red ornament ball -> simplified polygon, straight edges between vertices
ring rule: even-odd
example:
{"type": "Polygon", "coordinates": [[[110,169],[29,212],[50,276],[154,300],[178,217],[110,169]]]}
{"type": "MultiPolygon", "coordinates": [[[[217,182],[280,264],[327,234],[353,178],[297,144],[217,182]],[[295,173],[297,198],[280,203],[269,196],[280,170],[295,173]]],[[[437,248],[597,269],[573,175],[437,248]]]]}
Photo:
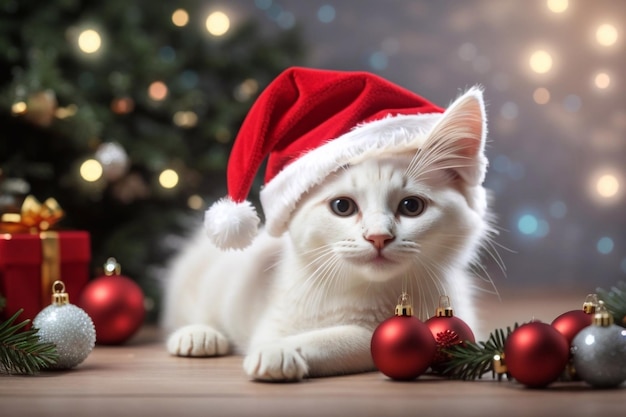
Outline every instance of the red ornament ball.
{"type": "Polygon", "coordinates": [[[424,373],[430,365],[436,353],[436,346],[435,341],[428,327],[416,317],[409,315],[397,315],[382,322],[374,331],[371,342],[371,352],[374,363],[380,372],[395,380],[412,380],[424,373]]]}
{"type": "Polygon", "coordinates": [[[448,348],[454,345],[461,344],[466,341],[475,342],[475,337],[470,327],[462,320],[455,316],[434,316],[424,322],[431,332],[436,342],[437,348],[437,353],[432,365],[436,365],[447,360],[447,356],[439,351],[448,348]]]}
{"type": "Polygon", "coordinates": [[[145,316],[144,297],[142,290],[134,281],[124,275],[105,275],[97,278],[88,284],[82,291],[78,305],[91,317],[96,329],[96,344],[121,344],[130,338],[139,328],[142,324],[145,316]]]}
{"type": "Polygon", "coordinates": [[[510,375],[522,384],[528,387],[537,388],[545,387],[560,376],[569,360],[569,344],[564,336],[550,325],[537,321],[533,321],[519,327],[512,332],[507,339],[504,350],[506,366],[510,375]]]}
{"type": "Polygon", "coordinates": [[[593,320],[593,315],[587,313],[582,310],[573,310],[562,314],[555,319],[551,324],[551,325],[565,337],[570,346],[575,336],[583,329],[591,325],[593,320]]]}

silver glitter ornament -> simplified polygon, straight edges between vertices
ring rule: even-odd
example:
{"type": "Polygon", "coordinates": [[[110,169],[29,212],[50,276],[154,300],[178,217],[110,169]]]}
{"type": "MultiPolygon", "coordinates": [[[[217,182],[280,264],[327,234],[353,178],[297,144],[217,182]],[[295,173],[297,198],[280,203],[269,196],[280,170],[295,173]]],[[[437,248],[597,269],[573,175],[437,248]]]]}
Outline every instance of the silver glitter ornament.
{"type": "Polygon", "coordinates": [[[94,348],[96,338],[95,327],[90,317],[81,308],[69,303],[69,298],[66,292],[64,283],[60,281],[55,281],[53,287],[52,304],[43,309],[33,320],[33,327],[37,328],[39,337],[42,342],[48,342],[56,345],[59,361],[49,369],[67,369],[72,368],[83,362],[94,348]]]}
{"type": "Polygon", "coordinates": [[[593,324],[580,331],[573,339],[571,350],[575,372],[585,382],[596,388],[610,388],[617,387],[626,380],[626,329],[613,324],[613,319],[601,303],[595,315],[593,324]]]}
{"type": "Polygon", "coordinates": [[[103,174],[108,181],[116,181],[124,176],[128,170],[130,162],[127,154],[124,148],[119,143],[113,142],[108,142],[100,144],[94,155],[95,159],[101,163],[103,170],[103,174]]]}

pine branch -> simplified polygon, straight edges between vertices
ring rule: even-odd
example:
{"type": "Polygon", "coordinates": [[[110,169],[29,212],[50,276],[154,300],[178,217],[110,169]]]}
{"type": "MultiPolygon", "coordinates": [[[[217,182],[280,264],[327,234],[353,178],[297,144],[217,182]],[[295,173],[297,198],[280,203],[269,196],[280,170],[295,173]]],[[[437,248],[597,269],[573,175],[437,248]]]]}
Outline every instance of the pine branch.
{"type": "Polygon", "coordinates": [[[56,363],[58,359],[58,355],[55,344],[50,343],[41,343],[37,334],[39,330],[34,328],[26,331],[18,331],[30,323],[29,319],[17,324],[14,323],[23,310],[21,309],[6,321],[0,324],[0,373],[13,374],[35,374],[40,370],[56,363]]]}
{"type": "Polygon", "coordinates": [[[443,374],[452,379],[471,380],[481,378],[483,374],[490,372],[495,373],[494,366],[494,357],[498,355],[503,358],[504,346],[509,335],[519,326],[516,322],[513,328],[507,327],[506,332],[501,329],[497,329],[490,334],[487,342],[481,341],[477,343],[466,341],[462,344],[455,345],[443,350],[450,358],[442,364],[443,370],[443,374]]]}
{"type": "Polygon", "coordinates": [[[604,302],[605,306],[614,319],[615,324],[626,328],[626,281],[620,281],[608,291],[598,287],[596,291],[601,300],[604,302]]]}

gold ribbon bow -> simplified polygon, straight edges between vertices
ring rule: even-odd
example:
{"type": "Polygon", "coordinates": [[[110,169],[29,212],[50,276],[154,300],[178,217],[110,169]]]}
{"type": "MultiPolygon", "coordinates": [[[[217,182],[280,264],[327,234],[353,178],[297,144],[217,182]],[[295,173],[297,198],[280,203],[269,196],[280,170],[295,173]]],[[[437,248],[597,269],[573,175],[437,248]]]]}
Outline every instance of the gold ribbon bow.
{"type": "Polygon", "coordinates": [[[48,198],[41,204],[34,196],[30,195],[25,198],[19,213],[3,213],[0,218],[0,232],[11,233],[31,231],[46,231],[61,219],[64,215],[64,211],[54,198],[48,198]]]}

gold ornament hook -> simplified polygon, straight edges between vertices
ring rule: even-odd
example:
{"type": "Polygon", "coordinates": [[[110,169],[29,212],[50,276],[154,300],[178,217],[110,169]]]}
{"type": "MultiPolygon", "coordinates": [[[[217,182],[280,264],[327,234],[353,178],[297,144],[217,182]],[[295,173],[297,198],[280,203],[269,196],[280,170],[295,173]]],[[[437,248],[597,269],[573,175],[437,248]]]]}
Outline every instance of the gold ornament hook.
{"type": "Polygon", "coordinates": [[[436,310],[435,312],[435,316],[438,317],[452,317],[454,316],[454,312],[451,306],[450,300],[448,296],[446,295],[441,295],[439,299],[439,305],[436,310]]]}
{"type": "Polygon", "coordinates": [[[413,316],[413,308],[409,294],[403,291],[398,300],[398,303],[395,309],[395,316],[413,316]]]}
{"type": "Polygon", "coordinates": [[[105,263],[104,266],[104,272],[106,276],[116,275],[120,275],[121,273],[121,266],[116,260],[114,257],[109,257],[105,263]]]}
{"type": "Polygon", "coordinates": [[[594,315],[593,324],[597,326],[606,327],[611,326],[614,322],[613,316],[609,313],[605,306],[604,301],[600,300],[596,311],[594,315]]]}
{"type": "Polygon", "coordinates": [[[599,301],[598,300],[597,294],[593,293],[587,295],[582,307],[583,311],[588,314],[593,314],[596,312],[598,305],[599,301]]]}
{"type": "Polygon", "coordinates": [[[65,285],[62,281],[58,280],[53,283],[52,287],[53,293],[51,299],[53,305],[59,306],[69,304],[69,296],[67,292],[65,292],[65,285]]]}

